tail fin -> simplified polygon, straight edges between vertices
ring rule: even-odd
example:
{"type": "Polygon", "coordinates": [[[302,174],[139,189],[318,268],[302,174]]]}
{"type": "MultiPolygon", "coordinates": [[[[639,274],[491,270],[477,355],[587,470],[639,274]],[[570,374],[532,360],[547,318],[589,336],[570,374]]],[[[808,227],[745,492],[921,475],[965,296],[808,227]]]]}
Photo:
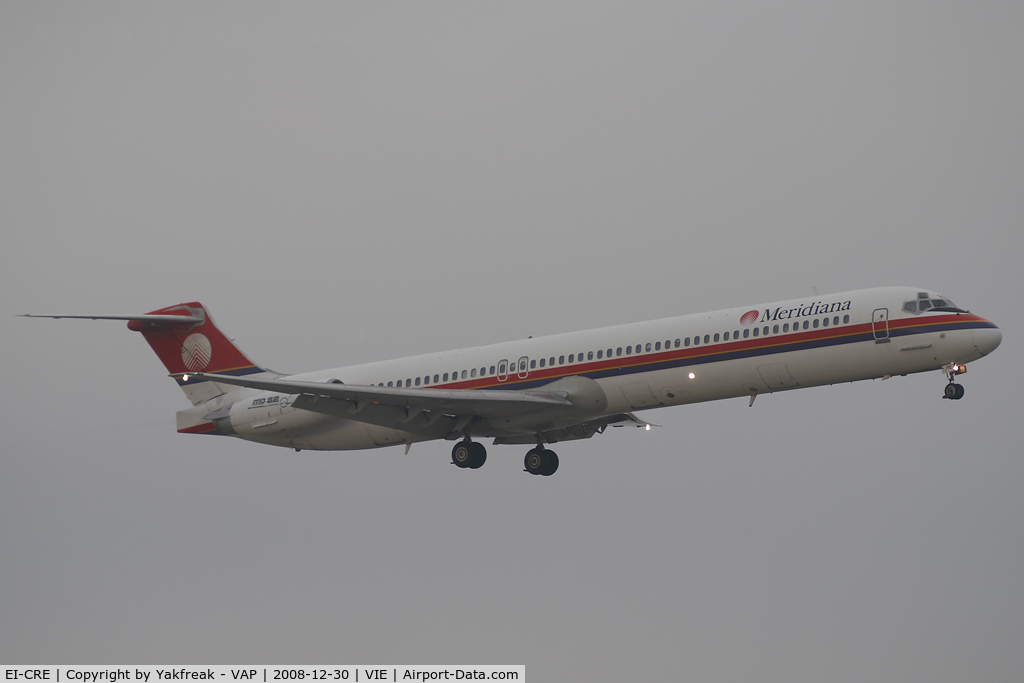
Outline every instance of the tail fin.
{"type": "MultiPolygon", "coordinates": [[[[278,376],[254,364],[219,330],[202,304],[198,302],[189,302],[157,310],[129,320],[128,329],[140,332],[171,374],[179,373],[202,372],[238,375],[265,373],[269,376],[278,376]],[[184,319],[180,323],[171,320],[179,315],[184,319]]],[[[235,388],[213,382],[176,380],[193,405],[200,404],[235,388]]]]}

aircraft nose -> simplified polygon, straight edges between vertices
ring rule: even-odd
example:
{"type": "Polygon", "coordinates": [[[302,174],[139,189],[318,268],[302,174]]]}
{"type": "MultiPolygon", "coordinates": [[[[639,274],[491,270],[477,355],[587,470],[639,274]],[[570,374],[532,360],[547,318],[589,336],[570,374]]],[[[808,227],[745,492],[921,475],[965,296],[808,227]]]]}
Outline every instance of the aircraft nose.
{"type": "Polygon", "coordinates": [[[974,344],[980,353],[987,355],[993,351],[1000,345],[1002,338],[1002,332],[992,324],[992,327],[977,329],[973,331],[974,344]]]}

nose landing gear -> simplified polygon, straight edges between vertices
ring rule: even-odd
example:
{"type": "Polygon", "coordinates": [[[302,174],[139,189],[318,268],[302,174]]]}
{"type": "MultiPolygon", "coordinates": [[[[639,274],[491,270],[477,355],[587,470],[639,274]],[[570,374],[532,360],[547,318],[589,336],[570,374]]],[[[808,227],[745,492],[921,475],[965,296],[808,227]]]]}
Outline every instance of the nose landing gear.
{"type": "Polygon", "coordinates": [[[943,372],[947,375],[949,381],[944,390],[943,398],[953,400],[960,400],[964,395],[965,391],[963,386],[955,383],[954,380],[956,375],[965,373],[967,369],[966,365],[954,364],[949,364],[942,368],[943,372]]]}

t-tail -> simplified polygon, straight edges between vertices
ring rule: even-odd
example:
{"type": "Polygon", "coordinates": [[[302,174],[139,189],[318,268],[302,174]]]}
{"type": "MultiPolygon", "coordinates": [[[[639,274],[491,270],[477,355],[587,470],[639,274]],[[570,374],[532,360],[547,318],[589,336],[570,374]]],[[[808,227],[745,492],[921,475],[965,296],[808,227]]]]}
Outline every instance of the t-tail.
{"type": "Polygon", "coordinates": [[[32,315],[26,317],[71,318],[127,321],[129,330],[140,332],[163,363],[169,374],[175,375],[175,379],[193,405],[198,405],[238,388],[210,381],[187,379],[182,374],[201,372],[239,376],[263,374],[268,377],[278,377],[279,375],[256,365],[230,340],[217,328],[212,318],[200,302],[188,302],[156,310],[144,315],[124,316],[84,316],[32,315]]]}
{"type": "Polygon", "coordinates": [[[230,340],[217,328],[212,318],[200,302],[188,302],[150,312],[144,316],[137,316],[128,322],[129,329],[140,332],[163,363],[169,373],[176,376],[176,380],[192,404],[196,405],[238,388],[209,381],[197,381],[177,376],[183,373],[204,372],[238,376],[265,373],[269,376],[277,376],[254,363],[230,340]],[[184,318],[180,324],[172,320],[172,316],[184,318]]]}

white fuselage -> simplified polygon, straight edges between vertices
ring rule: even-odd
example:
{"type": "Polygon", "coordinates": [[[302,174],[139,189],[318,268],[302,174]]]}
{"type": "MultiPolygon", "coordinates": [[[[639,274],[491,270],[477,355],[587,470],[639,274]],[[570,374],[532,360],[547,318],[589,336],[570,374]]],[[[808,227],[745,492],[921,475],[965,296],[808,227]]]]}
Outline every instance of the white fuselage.
{"type": "MultiPolygon", "coordinates": [[[[498,443],[526,443],[533,433],[596,418],[639,410],[935,370],[952,363],[965,364],[990,353],[1001,341],[1001,331],[984,318],[964,312],[907,312],[905,304],[922,299],[941,300],[939,295],[914,288],[886,287],[710,312],[508,342],[294,375],[288,379],[321,382],[337,380],[346,384],[457,389],[535,389],[584,379],[595,397],[587,414],[543,410],[487,420],[475,426],[474,436],[494,437],[498,443]]],[[[292,408],[295,397],[251,389],[237,389],[206,404],[179,413],[179,421],[193,419],[198,413],[227,408],[232,434],[245,439],[289,447],[333,450],[360,449],[439,438],[292,408]]]]}

